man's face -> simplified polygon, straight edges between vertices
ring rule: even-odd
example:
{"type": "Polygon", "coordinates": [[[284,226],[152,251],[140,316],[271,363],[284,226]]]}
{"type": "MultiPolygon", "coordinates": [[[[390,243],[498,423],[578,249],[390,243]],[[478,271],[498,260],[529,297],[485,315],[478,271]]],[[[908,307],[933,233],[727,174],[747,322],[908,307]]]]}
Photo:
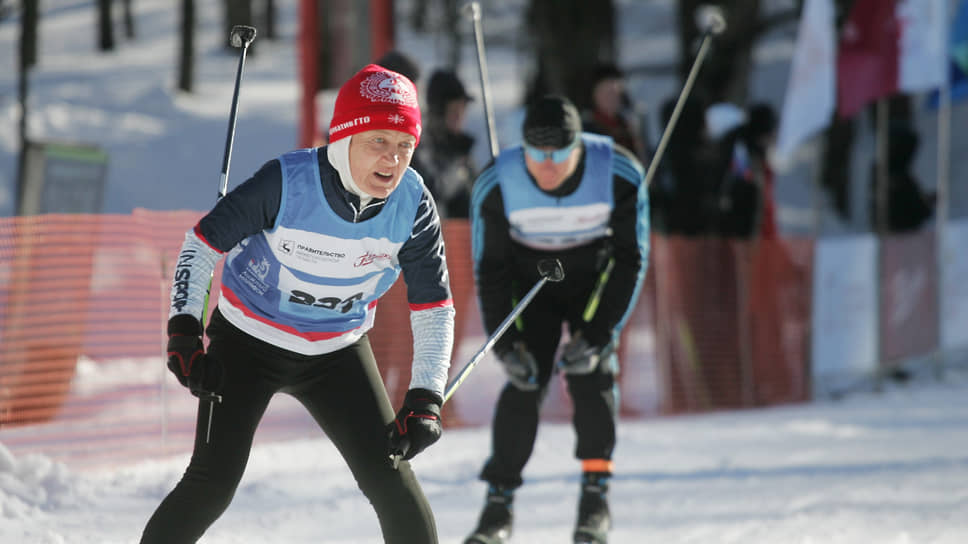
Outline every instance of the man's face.
{"type": "Polygon", "coordinates": [[[350,171],[354,181],[361,190],[376,198],[387,198],[397,187],[411,161],[416,141],[413,135],[393,130],[372,130],[353,135],[349,147],[349,157],[350,171]]]}
{"type": "Polygon", "coordinates": [[[593,99],[596,109],[609,116],[614,116],[622,109],[622,99],[624,91],[624,84],[622,80],[617,78],[606,78],[597,83],[593,91],[593,99]]]}
{"type": "Polygon", "coordinates": [[[543,191],[550,191],[556,189],[575,172],[581,156],[582,148],[577,137],[574,142],[568,146],[559,149],[551,147],[534,147],[524,144],[526,168],[543,191]],[[560,162],[553,162],[560,157],[560,162]]]}
{"type": "Polygon", "coordinates": [[[468,100],[462,98],[447,101],[445,108],[444,115],[444,121],[447,128],[450,132],[457,133],[462,132],[465,119],[468,100]]]}

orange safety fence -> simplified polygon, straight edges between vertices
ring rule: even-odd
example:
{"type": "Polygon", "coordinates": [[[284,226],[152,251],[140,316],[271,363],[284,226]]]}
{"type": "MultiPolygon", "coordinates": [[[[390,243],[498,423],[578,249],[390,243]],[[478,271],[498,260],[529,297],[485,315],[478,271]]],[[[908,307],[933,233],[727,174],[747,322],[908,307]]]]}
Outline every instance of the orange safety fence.
{"type": "Polygon", "coordinates": [[[0,219],[0,309],[0,426],[48,420],[56,415],[70,386],[81,355],[94,359],[158,356],[163,348],[161,333],[169,272],[182,235],[200,216],[200,212],[151,212],[139,210],[130,215],[44,215],[0,219]]]}
{"type": "Polygon", "coordinates": [[[656,356],[660,362],[660,412],[675,413],[757,406],[807,400],[809,389],[807,354],[811,287],[812,240],[776,240],[752,241],[705,237],[652,236],[655,312],[656,356]]]}
{"type": "MultiPolygon", "coordinates": [[[[204,212],[137,210],[129,215],[46,215],[0,219],[0,442],[14,451],[39,450],[59,458],[95,462],[107,455],[145,455],[190,449],[196,403],[165,370],[163,359],[169,290],[176,256],[184,234],[204,212]]],[[[808,398],[807,354],[812,240],[753,242],[654,235],[647,281],[620,342],[621,415],[634,417],[798,401],[808,398]]],[[[470,229],[466,220],[447,220],[443,228],[457,320],[452,377],[483,344],[470,252],[470,229]]],[[[380,300],[371,341],[392,401],[398,403],[409,385],[412,341],[405,285],[401,280],[380,300]]],[[[446,426],[489,422],[494,395],[504,380],[492,359],[484,359],[444,410],[446,426]]],[[[258,436],[291,437],[320,432],[295,401],[280,400],[280,409],[268,412],[258,436]]],[[[545,417],[567,420],[571,406],[559,383],[546,402],[545,417]]],[[[209,309],[217,304],[218,278],[216,274],[209,309]]]]}

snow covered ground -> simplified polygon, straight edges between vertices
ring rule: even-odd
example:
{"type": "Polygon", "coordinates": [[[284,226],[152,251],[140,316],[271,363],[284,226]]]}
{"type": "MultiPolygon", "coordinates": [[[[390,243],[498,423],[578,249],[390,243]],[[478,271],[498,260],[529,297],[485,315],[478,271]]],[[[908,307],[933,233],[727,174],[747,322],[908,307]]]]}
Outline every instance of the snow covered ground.
{"type": "MultiPolygon", "coordinates": [[[[881,393],[858,393],[839,401],[621,423],[611,497],[615,523],[613,544],[674,543],[811,544],[961,544],[968,539],[968,372],[954,370],[943,381],[921,376],[906,385],[892,385],[881,393]]],[[[0,542],[31,544],[107,544],[136,542],[149,515],[178,479],[188,460],[188,453],[105,469],[74,471],[39,454],[14,457],[0,445],[0,542]]],[[[257,445],[234,502],[200,542],[206,544],[258,542],[370,544],[381,542],[376,519],[329,442],[318,436],[301,440],[257,445]]],[[[578,492],[578,464],[572,459],[573,437],[568,425],[545,424],[517,500],[516,544],[568,543],[578,492]]],[[[489,431],[486,427],[446,431],[441,441],[414,460],[415,468],[435,511],[442,543],[458,544],[476,522],[485,488],[475,477],[488,452],[489,431]]]]}

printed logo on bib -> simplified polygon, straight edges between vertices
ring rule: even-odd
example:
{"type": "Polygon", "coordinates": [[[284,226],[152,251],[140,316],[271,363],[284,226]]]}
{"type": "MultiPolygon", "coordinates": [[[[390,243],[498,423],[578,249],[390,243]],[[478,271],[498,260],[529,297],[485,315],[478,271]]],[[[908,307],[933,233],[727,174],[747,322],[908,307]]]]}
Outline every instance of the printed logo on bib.
{"type": "Polygon", "coordinates": [[[388,264],[392,259],[391,255],[387,253],[376,253],[366,252],[366,253],[357,258],[354,263],[354,267],[362,267],[380,261],[386,261],[388,264]]]}
{"type": "Polygon", "coordinates": [[[338,263],[347,256],[344,252],[314,247],[288,240],[284,240],[280,242],[280,250],[302,261],[313,264],[323,262],[338,263]]]}
{"type": "Polygon", "coordinates": [[[577,246],[603,236],[607,235],[611,208],[608,204],[599,202],[577,206],[547,207],[514,210],[509,214],[510,234],[515,241],[536,249],[561,249],[577,246]]]}
{"type": "Polygon", "coordinates": [[[607,224],[611,208],[606,204],[594,204],[593,205],[577,206],[565,208],[536,208],[528,210],[519,210],[511,213],[511,221],[523,231],[540,233],[559,232],[584,228],[588,225],[594,226],[607,224]]]}
{"type": "Polygon", "coordinates": [[[268,274],[270,269],[270,265],[267,259],[263,257],[258,264],[253,260],[249,261],[246,267],[239,276],[240,280],[247,286],[260,295],[264,295],[269,287],[264,280],[268,274]]]}

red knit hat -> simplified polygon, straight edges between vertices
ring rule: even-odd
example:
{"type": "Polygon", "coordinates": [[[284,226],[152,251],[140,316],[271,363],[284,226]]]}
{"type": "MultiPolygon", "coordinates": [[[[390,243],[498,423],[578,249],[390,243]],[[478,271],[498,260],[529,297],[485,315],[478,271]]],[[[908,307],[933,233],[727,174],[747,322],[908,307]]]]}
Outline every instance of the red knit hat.
{"type": "Polygon", "coordinates": [[[422,128],[417,92],[413,83],[403,75],[374,64],[369,64],[346,82],[340,89],[335,102],[333,115],[329,131],[330,142],[364,131],[384,129],[394,130],[412,135],[419,141],[422,128]]]}

